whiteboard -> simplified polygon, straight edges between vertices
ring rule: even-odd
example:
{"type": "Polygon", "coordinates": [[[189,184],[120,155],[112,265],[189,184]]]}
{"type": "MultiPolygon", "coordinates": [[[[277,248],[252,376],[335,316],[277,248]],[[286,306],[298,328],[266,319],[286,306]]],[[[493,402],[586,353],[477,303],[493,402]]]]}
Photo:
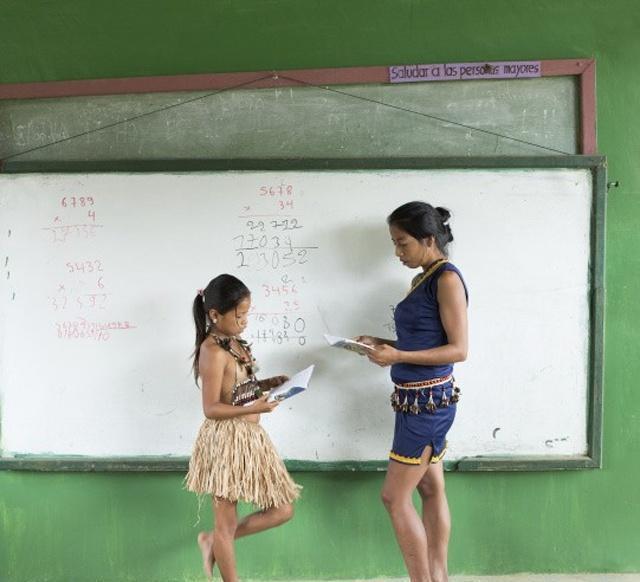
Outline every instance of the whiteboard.
{"type": "Polygon", "coordinates": [[[263,375],[290,374],[312,363],[317,366],[309,391],[284,403],[262,420],[284,458],[319,462],[386,459],[391,443],[393,427],[388,370],[372,365],[366,359],[326,346],[321,334],[393,336],[392,307],[403,298],[413,274],[395,259],[384,218],[397,206],[415,198],[451,208],[454,238],[450,259],[463,271],[470,293],[470,344],[468,360],[455,368],[462,395],[452,432],[448,460],[480,455],[581,455],[587,452],[589,357],[589,274],[592,194],[592,176],[588,169],[470,169],[362,171],[254,171],[181,174],[34,174],[0,176],[0,234],[3,271],[0,281],[0,391],[2,456],[179,457],[188,456],[202,417],[201,394],[189,373],[194,334],[190,311],[195,292],[223,271],[239,276],[253,292],[253,308],[247,333],[263,375]]]}

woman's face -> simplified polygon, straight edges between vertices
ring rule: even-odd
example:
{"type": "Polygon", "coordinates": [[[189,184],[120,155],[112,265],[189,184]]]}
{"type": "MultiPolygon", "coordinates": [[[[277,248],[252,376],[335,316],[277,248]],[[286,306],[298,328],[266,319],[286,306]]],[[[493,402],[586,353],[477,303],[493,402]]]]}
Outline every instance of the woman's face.
{"type": "Polygon", "coordinates": [[[427,261],[428,249],[429,247],[426,240],[419,240],[404,231],[393,225],[389,225],[389,229],[391,238],[395,248],[395,254],[400,260],[402,264],[410,268],[416,268],[424,265],[427,261]]]}
{"type": "Polygon", "coordinates": [[[239,335],[246,329],[248,321],[248,314],[251,307],[251,297],[247,296],[239,302],[236,308],[231,310],[224,314],[220,314],[211,309],[210,317],[216,320],[215,327],[218,332],[228,336],[239,335]]]}

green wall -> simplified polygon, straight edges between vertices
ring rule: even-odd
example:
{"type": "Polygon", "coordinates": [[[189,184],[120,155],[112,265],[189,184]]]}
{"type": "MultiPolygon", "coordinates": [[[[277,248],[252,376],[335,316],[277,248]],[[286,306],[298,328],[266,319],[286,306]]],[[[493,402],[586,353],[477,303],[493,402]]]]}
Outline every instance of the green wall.
{"type": "MultiPolygon", "coordinates": [[[[450,566],[453,573],[640,571],[640,462],[640,392],[635,388],[640,371],[637,354],[640,343],[640,238],[637,225],[640,221],[640,10],[636,0],[515,2],[511,0],[424,1],[420,0],[143,0],[94,3],[83,0],[32,1],[2,0],[0,7],[0,83],[184,73],[453,61],[595,57],[597,61],[599,150],[609,158],[609,176],[621,185],[609,195],[608,233],[604,453],[604,470],[540,474],[452,474],[447,477],[454,522],[450,566]]],[[[0,581],[52,580],[70,582],[89,580],[188,580],[199,578],[199,557],[194,543],[197,503],[181,489],[181,475],[145,474],[48,474],[0,472],[0,581]]],[[[242,578],[365,577],[402,575],[403,569],[387,518],[378,500],[382,474],[295,474],[306,489],[295,520],[280,529],[237,544],[242,578]]],[[[546,399],[553,406],[553,391],[562,387],[551,387],[546,399]]],[[[555,260],[562,261],[562,248],[555,260]]]]}

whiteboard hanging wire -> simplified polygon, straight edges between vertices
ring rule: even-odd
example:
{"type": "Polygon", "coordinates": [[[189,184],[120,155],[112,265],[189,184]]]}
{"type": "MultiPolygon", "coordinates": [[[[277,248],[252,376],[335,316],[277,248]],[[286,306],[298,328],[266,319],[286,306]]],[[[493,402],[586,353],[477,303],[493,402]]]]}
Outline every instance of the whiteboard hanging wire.
{"type": "Polygon", "coordinates": [[[319,89],[346,97],[379,105],[393,110],[416,115],[445,124],[453,125],[457,127],[526,145],[564,155],[572,155],[572,153],[489,130],[480,128],[409,108],[350,93],[324,85],[318,85],[274,72],[250,81],[227,87],[196,97],[158,108],[102,126],[8,155],[0,160],[0,163],[30,153],[121,125],[161,112],[173,109],[229,91],[246,87],[267,79],[276,80],[282,79],[302,85],[319,89]]]}

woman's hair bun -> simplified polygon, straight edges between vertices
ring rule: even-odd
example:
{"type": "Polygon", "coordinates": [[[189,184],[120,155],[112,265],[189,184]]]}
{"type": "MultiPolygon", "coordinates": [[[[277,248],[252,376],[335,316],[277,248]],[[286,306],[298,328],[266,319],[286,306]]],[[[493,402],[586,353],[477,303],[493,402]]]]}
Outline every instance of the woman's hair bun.
{"type": "Polygon", "coordinates": [[[452,242],[453,240],[453,236],[451,228],[448,224],[443,224],[444,231],[448,238],[447,243],[452,242]]]}
{"type": "Polygon", "coordinates": [[[443,207],[436,207],[435,209],[438,214],[439,214],[443,224],[447,224],[445,223],[450,219],[451,215],[450,211],[447,209],[443,207]]]}

